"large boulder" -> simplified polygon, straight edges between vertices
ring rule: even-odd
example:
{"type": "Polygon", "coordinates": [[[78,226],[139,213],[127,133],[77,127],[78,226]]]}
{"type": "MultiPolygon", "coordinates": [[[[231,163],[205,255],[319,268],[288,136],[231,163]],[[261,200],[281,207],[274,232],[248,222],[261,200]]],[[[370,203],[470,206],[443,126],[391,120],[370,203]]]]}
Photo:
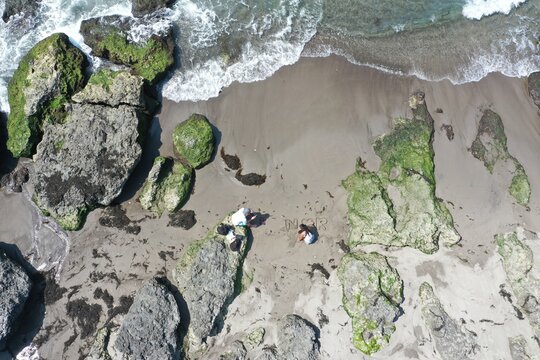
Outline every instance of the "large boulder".
{"type": "Polygon", "coordinates": [[[139,199],[142,207],[161,215],[164,211],[173,212],[179,209],[188,199],[191,191],[193,180],[193,170],[191,167],[173,159],[160,156],[156,158],[141,192],[139,199]]]}
{"type": "Polygon", "coordinates": [[[113,349],[116,353],[114,359],[129,360],[150,359],[157,360],[173,360],[180,359],[180,350],[178,334],[178,328],[180,324],[180,314],[178,306],[173,294],[166,285],[159,279],[151,279],[138,291],[130,308],[119,330],[113,349]]]}
{"type": "Polygon", "coordinates": [[[30,279],[22,267],[9,258],[3,250],[0,250],[0,287],[1,291],[0,302],[0,352],[4,349],[6,339],[13,330],[18,318],[21,314],[30,294],[32,284],[30,279]]]}
{"type": "Polygon", "coordinates": [[[210,161],[214,151],[215,141],[211,125],[205,116],[197,114],[192,114],[188,119],[176,126],[173,133],[173,142],[175,150],[180,157],[184,159],[194,168],[200,168],[210,161]]]}
{"type": "Polygon", "coordinates": [[[43,124],[61,122],[63,118],[63,107],[73,94],[83,86],[85,78],[84,71],[87,65],[87,60],[84,53],[70,43],[66,34],[58,33],[50,36],[36,44],[21,60],[18,67],[8,85],[8,97],[11,111],[8,120],[8,137],[7,147],[15,157],[28,157],[32,155],[41,136],[43,124]]]}
{"type": "Polygon", "coordinates": [[[540,269],[534,268],[534,259],[532,250],[526,243],[526,238],[519,236],[517,232],[496,235],[496,240],[498,248],[498,252],[502,259],[505,272],[509,283],[516,298],[515,305],[528,319],[536,335],[540,338],[540,279],[534,274],[538,274],[540,269]]]}
{"type": "Polygon", "coordinates": [[[174,279],[187,305],[190,316],[190,321],[186,345],[190,353],[195,353],[204,350],[206,338],[219,328],[228,307],[238,293],[241,284],[242,266],[246,251],[248,231],[245,227],[233,227],[230,221],[230,215],[221,222],[234,229],[235,234],[242,237],[240,245],[236,250],[232,250],[225,236],[218,234],[215,228],[210,230],[205,238],[191,244],[185,251],[182,257],[178,262],[173,272],[174,279]]]}
{"type": "Polygon", "coordinates": [[[529,202],[531,194],[531,190],[528,178],[523,167],[519,161],[509,153],[507,146],[507,139],[503,123],[501,118],[498,114],[488,108],[483,113],[478,126],[477,135],[471,146],[470,150],[473,156],[484,163],[489,172],[493,173],[494,168],[497,163],[506,163],[509,168],[513,166],[513,175],[511,183],[508,189],[510,195],[514,197],[517,202],[523,206],[527,206],[529,202]]]}
{"type": "Polygon", "coordinates": [[[150,14],[160,9],[168,7],[172,1],[170,0],[132,0],[132,14],[137,17],[139,17],[150,14]]]}
{"type": "Polygon", "coordinates": [[[439,300],[434,293],[432,288],[429,284],[424,282],[419,289],[419,293],[422,310],[422,315],[425,323],[431,335],[435,341],[435,346],[440,355],[443,360],[468,359],[474,359],[478,348],[473,334],[464,328],[447,314],[439,300]]]}
{"type": "Polygon", "coordinates": [[[448,246],[458,243],[461,238],[454,228],[452,216],[441,199],[437,198],[434,168],[434,153],[432,145],[433,131],[433,120],[428,113],[423,93],[416,93],[410,97],[410,105],[414,116],[410,119],[401,118],[395,120],[392,131],[376,139],[373,149],[382,160],[378,171],[370,171],[365,168],[363,162],[359,160],[355,173],[347,178],[343,183],[349,194],[347,201],[349,221],[352,227],[347,244],[351,247],[366,244],[378,244],[401,247],[408,246],[429,254],[438,251],[439,241],[448,246]]]}
{"type": "Polygon", "coordinates": [[[353,345],[362,352],[369,355],[378,351],[389,342],[391,336],[395,330],[394,322],[401,314],[400,305],[403,301],[403,283],[397,271],[388,264],[386,257],[374,252],[372,253],[352,253],[344,256],[338,270],[338,276],[342,285],[343,295],[342,299],[345,310],[352,321],[353,345]]]}
{"type": "Polygon", "coordinates": [[[533,100],[533,101],[539,108],[540,110],[540,72],[534,72],[529,75],[528,80],[528,90],[530,95],[533,100]]]}
{"type": "Polygon", "coordinates": [[[12,15],[22,14],[26,17],[33,17],[38,7],[41,0],[5,0],[5,7],[2,15],[2,19],[6,24],[9,20],[12,15]]]}
{"type": "Polygon", "coordinates": [[[295,360],[318,360],[320,356],[318,338],[314,325],[297,315],[287,315],[278,321],[277,333],[278,331],[278,351],[281,355],[282,359],[295,360]]]}
{"type": "Polygon", "coordinates": [[[162,78],[165,73],[174,63],[174,49],[175,45],[172,35],[172,27],[147,37],[132,38],[130,29],[145,27],[148,31],[152,29],[151,25],[157,20],[153,18],[139,19],[115,15],[95,18],[82,21],[80,31],[84,38],[85,43],[92,48],[92,54],[107,59],[114,63],[128,66],[132,68],[134,72],[150,82],[154,82],[162,78]]]}
{"type": "Polygon", "coordinates": [[[134,107],[123,105],[112,107],[101,105],[93,105],[73,104],[68,110],[65,125],[46,124],[43,141],[39,144],[35,158],[35,184],[34,201],[43,212],[55,218],[65,230],[78,230],[84,222],[87,212],[97,205],[109,205],[120,193],[129,176],[139,161],[142,153],[139,130],[146,121],[146,116],[134,107]]]}

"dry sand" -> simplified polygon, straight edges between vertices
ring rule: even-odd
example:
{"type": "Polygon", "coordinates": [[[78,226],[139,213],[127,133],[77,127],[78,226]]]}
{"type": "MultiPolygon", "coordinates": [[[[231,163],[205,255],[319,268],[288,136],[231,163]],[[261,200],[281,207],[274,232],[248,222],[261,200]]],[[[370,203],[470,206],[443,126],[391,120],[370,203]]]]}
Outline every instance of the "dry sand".
{"type": "MultiPolygon", "coordinates": [[[[97,288],[107,290],[114,298],[113,306],[118,306],[121,295],[130,296],[148,279],[157,274],[168,275],[187,244],[202,237],[224,214],[241,206],[248,206],[269,216],[265,224],[253,230],[254,242],[246,261],[254,282],[231,304],[223,332],[211,340],[217,347],[207,358],[214,359],[219,349],[244,333],[261,326],[269,330],[264,342],[271,344],[274,340],[273,323],[283,315],[295,312],[321,327],[321,352],[324,359],[368,359],[351,345],[351,323],[341,304],[341,290],[335,269],[344,253],[337,244],[347,238],[346,193],[339,183],[353,172],[356,159],[360,156],[370,169],[376,169],[379,161],[371,146],[374,137],[389,131],[392,118],[410,115],[407,100],[409,94],[417,90],[423,91],[436,128],[434,144],[438,196],[446,200],[463,240],[460,246],[451,250],[442,248],[436,255],[425,255],[413,249],[386,249],[376,246],[365,247],[388,255],[404,280],[405,290],[404,314],[398,321],[389,345],[372,358],[377,359],[434,359],[434,344],[422,321],[417,296],[419,284],[429,281],[449,314],[475,332],[481,349],[478,359],[509,359],[508,336],[524,335],[532,352],[540,351],[527,322],[516,317],[513,307],[498,293],[506,278],[493,239],[494,234],[515,229],[516,225],[535,232],[540,232],[540,118],[526,91],[525,81],[494,74],[477,83],[455,86],[448,82],[427,82],[407,77],[399,77],[351,64],[340,58],[302,59],[299,63],[282,69],[269,79],[251,84],[235,84],[223,91],[218,98],[198,103],[174,103],[165,101],[160,115],[153,125],[144,160],[122,197],[122,206],[141,229],[138,235],[100,225],[101,208],[91,213],[82,231],[69,233],[69,246],[46,225],[42,226],[34,240],[34,225],[39,219],[23,195],[0,195],[0,241],[18,244],[23,254],[34,252],[33,264],[39,267],[64,258],[65,250],[70,249],[58,276],[60,286],[67,289],[62,298],[47,307],[42,329],[33,341],[43,342],[38,354],[45,359],[76,359],[85,352],[93,336],[81,339],[83,331],[66,313],[66,302],[85,298],[89,304],[100,304],[102,313],[92,316],[97,327],[103,326],[108,319],[106,303],[93,297],[97,288]],[[245,173],[254,172],[267,175],[267,182],[259,187],[246,187],[237,181],[218,155],[210,164],[197,172],[194,193],[184,208],[196,211],[197,224],[189,231],[168,226],[167,215],[157,218],[140,208],[135,193],[140,186],[155,154],[172,155],[171,133],[174,127],[194,112],[206,115],[219,131],[219,147],[240,157],[245,173]],[[509,180],[498,167],[492,175],[467,151],[475,136],[482,109],[488,107],[499,113],[505,125],[509,150],[523,165],[529,177],[532,189],[530,209],[518,206],[507,192],[509,180]],[[319,240],[310,246],[295,241],[295,224],[313,222],[318,226],[319,240]],[[320,264],[331,274],[327,280],[319,271],[310,276],[311,264],[320,264]],[[440,128],[444,124],[451,124],[456,136],[451,142],[440,128]],[[31,246],[39,242],[40,253],[36,255],[31,246]],[[54,249],[54,257],[47,259],[47,249],[54,249]]],[[[537,239],[532,245],[538,269],[540,245],[537,239]]]]}

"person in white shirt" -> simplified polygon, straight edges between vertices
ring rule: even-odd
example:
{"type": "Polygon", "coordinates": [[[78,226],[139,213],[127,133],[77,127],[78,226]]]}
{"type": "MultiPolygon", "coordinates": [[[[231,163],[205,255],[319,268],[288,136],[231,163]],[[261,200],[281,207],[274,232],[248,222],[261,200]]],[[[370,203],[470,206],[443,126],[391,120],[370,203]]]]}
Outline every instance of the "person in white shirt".
{"type": "Polygon", "coordinates": [[[297,236],[297,240],[299,241],[303,241],[308,245],[313,243],[316,239],[315,234],[311,231],[309,229],[305,224],[300,224],[297,236]]]}
{"type": "Polygon", "coordinates": [[[234,226],[242,226],[249,227],[251,226],[253,221],[256,217],[251,210],[252,209],[246,208],[241,208],[231,216],[231,221],[234,226]]]}

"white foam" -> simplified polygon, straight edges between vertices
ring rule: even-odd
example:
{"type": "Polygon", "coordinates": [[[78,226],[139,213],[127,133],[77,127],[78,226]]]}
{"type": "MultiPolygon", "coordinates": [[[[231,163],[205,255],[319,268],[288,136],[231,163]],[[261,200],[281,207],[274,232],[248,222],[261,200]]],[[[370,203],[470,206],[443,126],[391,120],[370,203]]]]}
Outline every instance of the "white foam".
{"type": "Polygon", "coordinates": [[[41,358],[39,354],[38,349],[34,344],[30,344],[30,345],[22,349],[16,357],[16,360],[41,360],[41,358]]]}
{"type": "Polygon", "coordinates": [[[478,20],[485,16],[488,16],[496,13],[500,13],[507,14],[514,8],[526,2],[528,0],[467,0],[467,2],[464,6],[462,12],[463,16],[472,19],[478,20]]]}

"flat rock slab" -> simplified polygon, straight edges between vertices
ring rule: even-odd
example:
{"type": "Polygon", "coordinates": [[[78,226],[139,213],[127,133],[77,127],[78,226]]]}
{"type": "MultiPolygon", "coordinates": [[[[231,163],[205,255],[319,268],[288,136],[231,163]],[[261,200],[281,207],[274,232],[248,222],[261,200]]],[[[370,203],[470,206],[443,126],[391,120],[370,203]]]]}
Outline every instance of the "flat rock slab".
{"type": "Polygon", "coordinates": [[[116,352],[112,359],[133,360],[173,360],[180,359],[180,351],[178,335],[178,328],[180,324],[180,314],[177,303],[171,291],[157,279],[150,279],[137,293],[133,303],[123,322],[113,347],[116,352]]]}
{"type": "Polygon", "coordinates": [[[422,309],[422,315],[425,323],[428,329],[435,340],[435,346],[440,355],[443,360],[468,359],[474,359],[478,350],[478,346],[472,333],[461,327],[457,321],[453,319],[447,314],[432,288],[428,283],[423,283],[420,288],[419,293],[422,309]]]}
{"type": "Polygon", "coordinates": [[[143,150],[139,142],[139,129],[146,120],[145,115],[133,107],[123,105],[116,107],[75,104],[69,109],[65,124],[46,125],[42,142],[39,144],[35,158],[35,188],[34,199],[36,203],[46,214],[50,214],[65,230],[76,230],[82,226],[87,212],[97,205],[109,205],[120,193],[129,176],[139,161],[143,150]]]}
{"type": "Polygon", "coordinates": [[[31,280],[21,266],[17,264],[7,256],[3,250],[0,250],[0,287],[1,291],[0,302],[0,351],[4,349],[6,339],[12,330],[28,299],[32,285],[31,280]]]}

